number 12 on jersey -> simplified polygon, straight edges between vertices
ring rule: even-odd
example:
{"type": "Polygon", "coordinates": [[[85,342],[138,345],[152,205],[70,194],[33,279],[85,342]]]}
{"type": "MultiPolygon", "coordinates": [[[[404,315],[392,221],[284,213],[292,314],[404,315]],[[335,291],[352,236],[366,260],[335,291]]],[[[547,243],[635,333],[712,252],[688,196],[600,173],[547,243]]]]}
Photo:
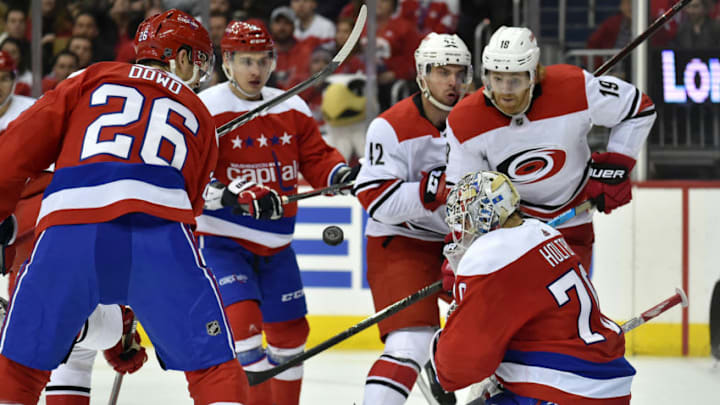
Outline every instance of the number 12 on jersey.
{"type": "MultiPolygon", "coordinates": [[[[105,83],[94,90],[90,98],[90,107],[106,105],[110,98],[119,98],[123,100],[122,108],[119,112],[101,114],[87,128],[83,142],[81,156],[83,160],[99,154],[108,154],[123,159],[129,159],[132,145],[136,138],[122,133],[122,129],[118,129],[112,140],[99,140],[102,128],[111,127],[124,127],[137,122],[141,119],[145,102],[145,96],[134,87],[116,84],[109,84],[105,83]]],[[[167,97],[159,97],[152,100],[144,135],[143,143],[140,149],[140,156],[145,163],[157,165],[169,165],[182,171],[187,155],[187,146],[183,132],[169,122],[171,111],[184,119],[183,126],[194,135],[198,135],[199,123],[195,115],[186,107],[178,102],[167,97]],[[164,139],[173,145],[173,158],[169,161],[159,155],[161,144],[164,139]]]]}

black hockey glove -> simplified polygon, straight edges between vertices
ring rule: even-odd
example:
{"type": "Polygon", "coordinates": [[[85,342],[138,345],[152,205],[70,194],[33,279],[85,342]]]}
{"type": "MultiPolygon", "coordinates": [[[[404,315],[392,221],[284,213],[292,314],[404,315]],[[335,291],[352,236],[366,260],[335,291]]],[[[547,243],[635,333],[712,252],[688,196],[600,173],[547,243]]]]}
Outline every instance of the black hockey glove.
{"type": "MultiPolygon", "coordinates": [[[[331,185],[342,184],[350,182],[356,179],[361,168],[361,165],[357,165],[352,167],[346,165],[339,168],[333,176],[331,180],[331,185]]],[[[352,192],[352,187],[348,187],[339,190],[334,194],[345,195],[350,195],[352,192]]]]}
{"type": "Polygon", "coordinates": [[[15,249],[12,245],[17,234],[17,222],[14,215],[12,215],[0,223],[0,274],[7,274],[13,262],[15,254],[15,249]]]}

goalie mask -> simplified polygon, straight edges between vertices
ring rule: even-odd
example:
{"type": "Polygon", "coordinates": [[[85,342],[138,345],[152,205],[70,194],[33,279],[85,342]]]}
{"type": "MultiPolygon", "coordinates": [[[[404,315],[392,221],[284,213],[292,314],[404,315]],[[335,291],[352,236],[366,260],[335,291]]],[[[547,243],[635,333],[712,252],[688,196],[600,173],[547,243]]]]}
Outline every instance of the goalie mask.
{"type": "Polygon", "coordinates": [[[441,102],[431,93],[427,81],[427,77],[431,72],[433,66],[457,65],[465,66],[464,76],[461,81],[462,85],[460,93],[454,104],[455,104],[464,96],[468,86],[472,81],[473,73],[471,62],[471,55],[466,45],[457,35],[429,33],[422,41],[414,54],[417,74],[416,81],[423,95],[435,106],[444,111],[450,111],[454,105],[447,105],[441,102]]]}
{"type": "Polygon", "coordinates": [[[451,190],[447,198],[446,215],[446,222],[449,226],[452,233],[455,244],[451,252],[445,252],[454,270],[461,256],[477,238],[504,225],[506,221],[518,208],[520,199],[516,188],[504,174],[490,171],[480,171],[465,175],[451,190]]]}
{"type": "Polygon", "coordinates": [[[529,107],[535,82],[540,53],[535,36],[529,28],[501,26],[492,36],[483,51],[481,75],[484,86],[484,94],[492,101],[496,108],[503,110],[497,103],[496,96],[498,92],[508,94],[527,91],[527,99],[516,114],[525,113],[529,107]],[[507,73],[519,73],[528,73],[520,78],[512,77],[507,73]],[[492,71],[499,74],[491,75],[492,71]]]}

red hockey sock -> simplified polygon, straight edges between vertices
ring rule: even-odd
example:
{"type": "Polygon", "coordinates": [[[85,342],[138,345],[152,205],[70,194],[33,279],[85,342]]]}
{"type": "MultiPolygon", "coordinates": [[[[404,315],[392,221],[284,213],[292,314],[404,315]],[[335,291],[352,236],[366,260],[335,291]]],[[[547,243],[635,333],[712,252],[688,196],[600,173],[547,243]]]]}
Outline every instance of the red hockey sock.
{"type": "Polygon", "coordinates": [[[35,405],[38,401],[43,388],[49,380],[50,375],[49,371],[33,369],[22,365],[0,354],[0,376],[2,376],[2,384],[0,384],[0,403],[19,403],[25,405],[35,405]]]}
{"type": "Polygon", "coordinates": [[[366,378],[365,403],[380,403],[393,404],[397,403],[402,404],[411,392],[420,371],[419,367],[413,360],[398,358],[383,354],[373,365],[366,378]]]}
{"type": "MultiPolygon", "coordinates": [[[[259,337],[262,332],[262,315],[258,303],[253,300],[247,300],[232,304],[225,309],[236,343],[236,349],[239,353],[239,359],[242,359],[242,352],[246,350],[261,349],[262,343],[259,337]],[[257,337],[258,341],[249,345],[252,347],[241,347],[244,341],[252,340],[252,338],[257,337]]],[[[261,384],[248,387],[246,398],[244,404],[249,405],[272,405],[272,395],[269,381],[261,384]]],[[[262,360],[252,364],[243,364],[244,368],[249,371],[263,371],[271,367],[271,366],[264,357],[262,360]]]]}
{"type": "Polygon", "coordinates": [[[248,384],[246,377],[239,363],[235,358],[222,364],[205,369],[185,372],[186,378],[188,382],[188,389],[195,405],[206,405],[217,402],[224,402],[241,404],[245,396],[245,390],[248,384]]]}
{"type": "Polygon", "coordinates": [[[274,405],[298,405],[300,397],[301,389],[302,379],[286,381],[273,378],[270,382],[272,390],[274,405]]]}
{"type": "Polygon", "coordinates": [[[89,405],[90,401],[89,396],[73,395],[46,395],[46,405],[89,405]]]}
{"type": "MultiPolygon", "coordinates": [[[[265,323],[264,327],[268,342],[268,353],[271,363],[278,364],[283,362],[295,355],[302,352],[309,333],[309,327],[305,317],[283,322],[265,323]]],[[[300,397],[303,370],[301,365],[288,369],[271,380],[272,394],[275,405],[298,405],[300,397]]]]}

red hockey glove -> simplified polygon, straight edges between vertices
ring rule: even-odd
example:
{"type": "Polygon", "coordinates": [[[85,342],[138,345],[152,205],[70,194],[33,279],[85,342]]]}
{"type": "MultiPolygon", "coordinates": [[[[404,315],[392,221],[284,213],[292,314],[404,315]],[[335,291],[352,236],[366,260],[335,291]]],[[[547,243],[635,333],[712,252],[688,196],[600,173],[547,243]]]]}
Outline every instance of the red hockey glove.
{"type": "Polygon", "coordinates": [[[119,342],[111,348],[104,351],[104,356],[106,360],[113,368],[117,373],[132,373],[141,368],[148,358],[145,348],[140,345],[140,335],[136,330],[131,334],[134,314],[130,307],[122,307],[123,315],[123,335],[119,342]]]}
{"type": "Polygon", "coordinates": [[[13,214],[1,222],[0,223],[0,275],[7,274],[12,266],[15,255],[15,247],[12,245],[17,234],[17,222],[13,214]]]}
{"type": "Polygon", "coordinates": [[[445,172],[445,166],[439,166],[427,172],[422,172],[423,177],[420,182],[419,190],[420,194],[420,199],[424,207],[429,210],[434,211],[445,203],[450,189],[446,187],[445,172]]]}
{"type": "Polygon", "coordinates": [[[276,191],[265,186],[259,185],[252,181],[246,182],[242,180],[236,179],[223,191],[222,202],[222,206],[230,206],[236,208],[241,212],[248,212],[254,219],[277,220],[283,217],[284,211],[282,201],[280,197],[276,191]]]}
{"type": "Polygon", "coordinates": [[[625,155],[610,152],[606,153],[600,153],[596,152],[592,154],[592,160],[590,174],[590,178],[586,187],[586,193],[598,210],[607,213],[618,207],[629,203],[632,197],[631,192],[630,172],[635,164],[635,160],[625,155]]]}

